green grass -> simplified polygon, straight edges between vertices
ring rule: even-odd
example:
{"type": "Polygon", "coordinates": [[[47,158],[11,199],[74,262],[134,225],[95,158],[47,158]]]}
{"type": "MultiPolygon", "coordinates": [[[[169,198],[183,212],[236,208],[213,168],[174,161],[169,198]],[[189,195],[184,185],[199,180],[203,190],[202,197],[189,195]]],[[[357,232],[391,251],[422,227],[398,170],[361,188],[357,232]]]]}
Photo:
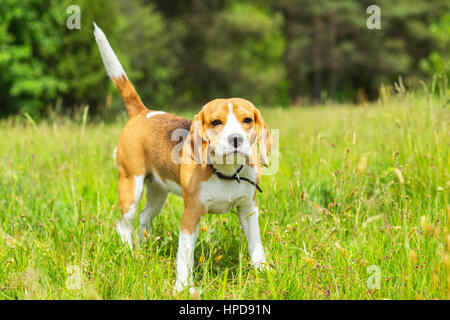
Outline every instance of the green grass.
{"type": "MultiPolygon", "coordinates": [[[[450,277],[449,272],[450,238],[448,217],[450,180],[449,145],[449,111],[442,101],[420,94],[405,93],[378,103],[360,106],[324,106],[316,108],[263,109],[263,114],[269,126],[280,129],[280,168],[276,175],[262,177],[263,194],[258,195],[262,239],[273,272],[257,272],[251,268],[246,248],[246,241],[235,214],[207,215],[201,220],[208,230],[200,233],[195,254],[195,286],[202,290],[200,299],[450,299],[450,277]],[[379,275],[379,288],[369,285],[379,275]]],[[[121,243],[114,228],[120,216],[117,197],[117,174],[111,155],[125,119],[106,124],[81,117],[78,121],[61,118],[35,123],[29,118],[3,120],[0,124],[0,299],[158,299],[189,298],[188,293],[173,297],[172,290],[175,280],[175,259],[183,200],[172,195],[156,221],[148,245],[141,244],[135,231],[135,250],[132,255],[121,243]]]]}

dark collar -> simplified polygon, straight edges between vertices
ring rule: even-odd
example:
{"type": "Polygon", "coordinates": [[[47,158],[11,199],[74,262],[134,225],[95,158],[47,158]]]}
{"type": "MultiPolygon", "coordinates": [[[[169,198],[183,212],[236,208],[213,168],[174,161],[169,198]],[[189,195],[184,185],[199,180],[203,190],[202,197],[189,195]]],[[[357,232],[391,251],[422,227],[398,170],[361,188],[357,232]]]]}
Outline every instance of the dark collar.
{"type": "Polygon", "coordinates": [[[243,165],[240,166],[235,173],[231,176],[226,175],[220,172],[215,168],[214,168],[212,164],[210,164],[213,174],[214,174],[219,178],[223,180],[236,180],[239,184],[241,180],[243,180],[253,185],[257,188],[258,191],[262,193],[262,189],[256,183],[245,177],[241,177],[239,174],[242,169],[243,169],[243,165]]]}

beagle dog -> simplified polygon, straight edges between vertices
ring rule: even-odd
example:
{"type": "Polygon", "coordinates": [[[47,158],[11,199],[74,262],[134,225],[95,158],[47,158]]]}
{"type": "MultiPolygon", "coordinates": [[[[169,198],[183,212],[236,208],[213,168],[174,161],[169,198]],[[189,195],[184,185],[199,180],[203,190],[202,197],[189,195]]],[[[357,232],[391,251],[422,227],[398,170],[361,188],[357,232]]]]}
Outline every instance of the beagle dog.
{"type": "Polygon", "coordinates": [[[177,256],[177,275],[175,289],[176,293],[192,286],[193,253],[199,230],[200,218],[206,213],[226,213],[236,208],[241,225],[248,240],[248,249],[252,264],[260,269],[266,267],[265,253],[261,243],[256,200],[256,190],[261,190],[258,185],[261,174],[261,164],[267,166],[267,156],[271,147],[271,138],[259,110],[250,102],[241,98],[217,99],[208,102],[195,117],[193,121],[165,112],[147,109],[129,80],[102,30],[94,23],[94,34],[106,71],[122,95],[130,119],[122,130],[114,153],[118,170],[118,196],[122,218],[116,229],[123,242],[132,248],[132,225],[145,184],[147,200],[146,206],[139,215],[141,238],[146,239],[150,233],[152,220],[159,214],[170,192],[183,197],[184,202],[177,256]]]}

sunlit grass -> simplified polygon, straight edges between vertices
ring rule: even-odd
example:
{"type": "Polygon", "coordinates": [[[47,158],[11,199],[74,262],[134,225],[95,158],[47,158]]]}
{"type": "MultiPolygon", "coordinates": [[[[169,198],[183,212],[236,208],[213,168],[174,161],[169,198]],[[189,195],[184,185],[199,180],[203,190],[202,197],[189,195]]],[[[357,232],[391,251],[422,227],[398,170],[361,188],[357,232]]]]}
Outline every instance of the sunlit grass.
{"type": "MultiPolygon", "coordinates": [[[[405,94],[380,103],[361,106],[325,106],[314,108],[264,109],[263,114],[269,126],[280,129],[280,167],[277,175],[264,177],[261,186],[265,193],[258,195],[261,234],[273,272],[258,273],[251,268],[246,248],[246,241],[235,213],[204,216],[195,254],[195,285],[201,290],[200,299],[445,299],[449,298],[450,235],[448,222],[450,177],[449,142],[449,110],[442,101],[424,95],[405,94]]],[[[56,119],[35,124],[30,118],[11,119],[0,122],[0,299],[156,299],[189,298],[188,293],[173,297],[172,290],[175,280],[175,260],[179,227],[183,204],[182,199],[172,196],[155,222],[148,245],[141,245],[135,232],[136,249],[132,255],[120,242],[114,228],[120,216],[117,198],[117,174],[112,158],[112,152],[125,119],[110,123],[86,120],[81,114],[78,120],[56,119]]]]}

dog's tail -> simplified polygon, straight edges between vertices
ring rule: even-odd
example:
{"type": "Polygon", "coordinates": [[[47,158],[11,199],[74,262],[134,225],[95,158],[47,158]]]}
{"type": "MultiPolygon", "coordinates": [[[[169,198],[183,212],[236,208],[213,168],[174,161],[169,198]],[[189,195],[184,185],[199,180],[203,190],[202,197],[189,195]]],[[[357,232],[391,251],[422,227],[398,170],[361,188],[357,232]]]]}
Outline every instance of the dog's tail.
{"type": "Polygon", "coordinates": [[[100,53],[108,75],[109,75],[120,92],[122,96],[130,118],[131,118],[143,111],[148,111],[148,110],[143,103],[140,98],[134,87],[128,78],[118,59],[110,45],[103,31],[94,23],[94,34],[100,53]]]}

